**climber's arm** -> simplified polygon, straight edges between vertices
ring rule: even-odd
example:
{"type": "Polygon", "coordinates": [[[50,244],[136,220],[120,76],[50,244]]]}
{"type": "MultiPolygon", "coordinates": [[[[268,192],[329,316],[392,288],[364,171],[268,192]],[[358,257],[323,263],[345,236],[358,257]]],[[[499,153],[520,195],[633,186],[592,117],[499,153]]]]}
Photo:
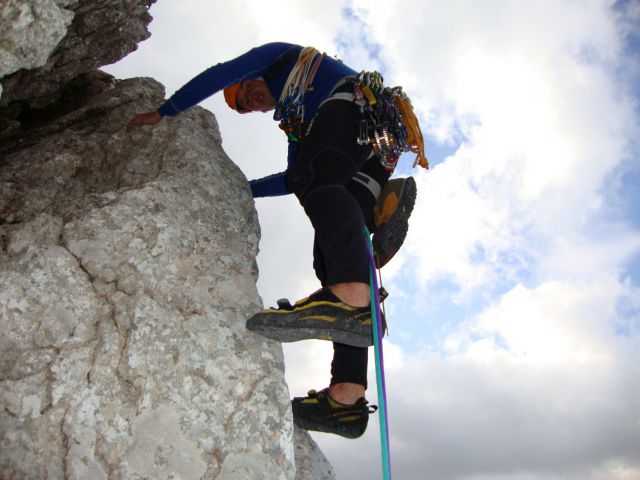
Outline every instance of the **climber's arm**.
{"type": "Polygon", "coordinates": [[[263,178],[252,180],[249,183],[251,188],[252,194],[254,198],[260,197],[279,196],[291,193],[286,184],[286,172],[281,172],[263,178]]]}
{"type": "Polygon", "coordinates": [[[260,77],[271,64],[284,52],[290,49],[295,45],[279,42],[273,42],[252,49],[246,53],[230,61],[219,63],[200,73],[174,93],[169,99],[158,108],[158,112],[163,116],[174,116],[195,105],[217,92],[235,83],[248,79],[260,77]]]}

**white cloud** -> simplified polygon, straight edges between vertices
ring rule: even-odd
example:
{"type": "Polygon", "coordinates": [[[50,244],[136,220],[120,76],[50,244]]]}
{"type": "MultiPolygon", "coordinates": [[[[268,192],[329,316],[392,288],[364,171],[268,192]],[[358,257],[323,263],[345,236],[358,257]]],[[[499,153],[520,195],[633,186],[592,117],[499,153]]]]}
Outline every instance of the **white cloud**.
{"type": "Polygon", "coordinates": [[[285,355],[285,375],[291,396],[306,396],[308,390],[314,389],[318,391],[329,386],[330,376],[330,366],[333,353],[332,343],[324,341],[306,341],[289,344],[284,344],[283,347],[285,355]]]}
{"type": "Polygon", "coordinates": [[[546,366],[572,364],[595,365],[608,365],[612,356],[620,354],[619,349],[627,340],[618,336],[612,327],[616,319],[616,302],[625,295],[632,294],[624,291],[625,285],[619,283],[615,276],[602,275],[588,282],[572,283],[553,281],[531,290],[519,285],[504,295],[499,303],[489,308],[472,321],[470,330],[462,330],[463,340],[455,346],[464,350],[466,356],[493,359],[507,353],[519,362],[535,366],[546,366]]]}
{"type": "Polygon", "coordinates": [[[292,303],[308,295],[320,287],[312,268],[313,230],[309,221],[296,199],[291,196],[283,199],[265,199],[257,201],[262,230],[261,249],[258,259],[261,271],[258,283],[259,290],[265,304],[275,306],[275,300],[286,296],[292,303]]]}
{"type": "Polygon", "coordinates": [[[537,269],[539,278],[578,279],[590,278],[603,272],[618,270],[637,254],[640,249],[640,233],[631,231],[628,226],[613,223],[604,225],[605,230],[587,239],[579,235],[566,236],[555,239],[549,254],[539,260],[537,269]]]}

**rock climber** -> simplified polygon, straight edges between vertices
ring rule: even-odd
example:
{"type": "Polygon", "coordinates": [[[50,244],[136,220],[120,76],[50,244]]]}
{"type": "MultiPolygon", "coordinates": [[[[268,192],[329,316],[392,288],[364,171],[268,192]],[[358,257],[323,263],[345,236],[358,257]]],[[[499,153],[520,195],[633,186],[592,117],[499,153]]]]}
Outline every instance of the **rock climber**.
{"type": "Polygon", "coordinates": [[[294,421],[300,428],[338,434],[348,438],[357,438],[365,432],[369,414],[375,410],[366,400],[368,346],[372,345],[369,281],[370,270],[364,226],[373,233],[378,265],[382,267],[396,252],[404,240],[416,192],[413,178],[389,180],[391,170],[362,138],[363,109],[355,103],[354,84],[357,72],[340,61],[320,53],[316,50],[286,43],[269,43],[251,50],[235,59],[212,66],[189,81],[155,111],[139,114],[129,122],[129,126],[157,124],[166,116],[175,116],[221,90],[229,107],[240,113],[276,111],[274,117],[288,136],[288,161],[286,171],[249,182],[254,197],[274,196],[294,193],[314,227],[314,268],[322,288],[292,305],[287,300],[280,300],[277,308],[263,309],[247,321],[247,328],[266,337],[286,342],[314,338],[334,341],[330,386],[318,392],[311,390],[306,397],[297,397],[292,400],[294,421]]]}

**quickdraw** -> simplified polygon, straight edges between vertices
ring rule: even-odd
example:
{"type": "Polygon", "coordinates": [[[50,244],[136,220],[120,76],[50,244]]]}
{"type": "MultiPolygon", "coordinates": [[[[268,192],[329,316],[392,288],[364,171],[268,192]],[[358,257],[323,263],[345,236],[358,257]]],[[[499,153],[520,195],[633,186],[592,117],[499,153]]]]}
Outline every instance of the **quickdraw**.
{"type": "Polygon", "coordinates": [[[376,72],[361,72],[354,81],[354,101],[359,105],[367,117],[360,122],[358,142],[361,145],[371,145],[374,152],[379,158],[386,171],[390,173],[394,170],[401,153],[410,151],[416,154],[416,161],[414,167],[418,164],[428,169],[428,161],[424,151],[424,143],[420,127],[408,96],[403,92],[401,87],[384,87],[382,74],[376,72]]]}
{"type": "Polygon", "coordinates": [[[312,84],[319,66],[326,54],[320,54],[318,50],[312,47],[305,47],[300,52],[296,63],[292,69],[283,88],[274,113],[274,120],[279,121],[280,127],[291,141],[300,142],[303,137],[304,101],[307,93],[313,90],[312,84]]]}

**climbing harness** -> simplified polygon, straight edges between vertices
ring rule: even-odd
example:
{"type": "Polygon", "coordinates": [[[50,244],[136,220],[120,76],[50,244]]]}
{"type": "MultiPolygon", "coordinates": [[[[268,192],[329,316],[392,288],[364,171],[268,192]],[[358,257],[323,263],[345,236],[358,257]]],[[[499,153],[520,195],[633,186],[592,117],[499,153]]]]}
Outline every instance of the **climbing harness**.
{"type": "Polygon", "coordinates": [[[376,265],[373,255],[373,249],[370,232],[365,226],[364,231],[370,263],[370,298],[372,322],[376,371],[377,388],[378,396],[381,449],[383,478],[385,480],[391,480],[390,456],[388,423],[387,410],[386,387],[384,373],[384,365],[382,341],[383,333],[382,318],[380,310],[380,297],[375,273],[376,265]]]}
{"type": "MultiPolygon", "coordinates": [[[[355,175],[352,180],[358,183],[367,189],[376,200],[380,197],[383,189],[382,185],[373,177],[365,172],[359,171],[355,175]]],[[[367,162],[376,155],[371,151],[367,159],[367,162]]]]}
{"type": "Polygon", "coordinates": [[[302,140],[304,132],[303,124],[304,114],[304,101],[307,93],[313,90],[313,81],[321,62],[327,54],[321,53],[313,47],[304,47],[299,53],[298,58],[285,83],[274,113],[274,120],[279,121],[280,127],[285,133],[290,141],[298,142],[302,140]]]}
{"type": "Polygon", "coordinates": [[[369,190],[371,194],[375,199],[379,198],[382,191],[381,185],[371,176],[363,172],[357,172],[355,176],[351,179],[360,184],[369,190]]]}
{"type": "MultiPolygon", "coordinates": [[[[419,165],[427,169],[429,165],[424,150],[424,141],[420,126],[409,98],[399,86],[391,88],[384,86],[382,75],[377,71],[369,72],[364,71],[354,77],[348,77],[335,86],[333,94],[322,102],[318,108],[327,101],[337,99],[355,102],[360,108],[364,116],[359,125],[358,145],[371,145],[373,153],[379,157],[382,165],[388,173],[393,173],[401,153],[410,152],[417,154],[413,166],[419,165]],[[352,84],[353,88],[346,91],[340,89],[347,84],[352,84]]],[[[320,65],[326,55],[313,47],[304,47],[300,51],[284,85],[273,116],[290,141],[301,142],[305,134],[304,121],[304,103],[307,93],[313,91],[313,81],[320,65]]],[[[274,64],[273,69],[278,69],[293,56],[293,52],[287,52],[274,64]]]]}
{"type": "Polygon", "coordinates": [[[428,168],[428,160],[424,152],[424,142],[419,123],[415,114],[410,100],[400,87],[384,87],[382,75],[378,72],[366,72],[362,71],[356,78],[354,82],[354,101],[361,109],[366,117],[359,123],[360,130],[358,141],[360,145],[371,145],[374,152],[378,155],[383,166],[388,173],[393,173],[401,152],[412,152],[416,154],[416,159],[413,166],[418,164],[424,168],[428,168]]]}

